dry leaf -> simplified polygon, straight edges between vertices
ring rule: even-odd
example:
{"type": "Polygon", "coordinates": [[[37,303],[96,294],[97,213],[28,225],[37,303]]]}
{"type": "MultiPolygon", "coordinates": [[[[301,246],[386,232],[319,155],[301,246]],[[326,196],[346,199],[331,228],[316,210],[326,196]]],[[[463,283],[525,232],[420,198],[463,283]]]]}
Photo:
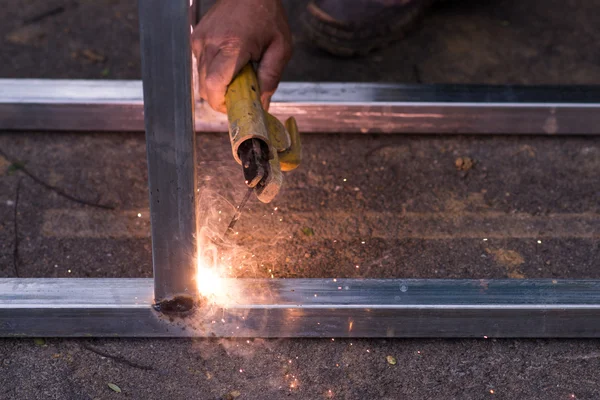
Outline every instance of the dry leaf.
{"type": "Polygon", "coordinates": [[[26,25],[9,33],[5,36],[5,40],[10,43],[20,45],[37,45],[45,37],[46,33],[43,28],[39,25],[26,25]]]}
{"type": "Polygon", "coordinates": [[[101,62],[105,61],[106,57],[90,49],[85,49],[81,52],[84,57],[93,62],[101,62]]]}
{"type": "Polygon", "coordinates": [[[9,161],[0,155],[0,176],[4,174],[9,168],[11,164],[9,161]]]}
{"type": "Polygon", "coordinates": [[[467,171],[473,168],[475,161],[469,157],[460,157],[455,160],[455,165],[457,169],[463,171],[467,171]]]}
{"type": "Polygon", "coordinates": [[[231,391],[222,397],[223,400],[233,400],[240,396],[242,394],[238,391],[236,390],[232,390],[234,391],[231,391]]]}
{"type": "Polygon", "coordinates": [[[121,393],[121,388],[115,384],[113,383],[109,383],[107,384],[110,389],[117,393],[121,393]]]}
{"type": "Polygon", "coordinates": [[[386,358],[386,359],[388,363],[388,364],[392,365],[396,365],[397,364],[397,360],[393,356],[389,355],[386,358]]]}
{"type": "Polygon", "coordinates": [[[309,237],[311,237],[315,234],[313,229],[309,227],[303,227],[302,230],[303,234],[309,237]]]}

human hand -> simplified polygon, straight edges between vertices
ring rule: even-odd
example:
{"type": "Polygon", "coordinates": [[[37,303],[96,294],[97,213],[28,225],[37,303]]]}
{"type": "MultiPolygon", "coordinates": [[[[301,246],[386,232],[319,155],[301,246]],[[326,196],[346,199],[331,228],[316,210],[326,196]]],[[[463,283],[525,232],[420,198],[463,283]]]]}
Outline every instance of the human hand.
{"type": "Polygon", "coordinates": [[[292,51],[292,38],[281,0],[219,0],[201,20],[192,33],[192,50],[197,59],[200,96],[207,101],[213,109],[225,113],[225,96],[228,85],[240,70],[250,61],[258,62],[257,74],[261,91],[261,101],[265,110],[269,107],[270,99],[278,85],[285,66],[291,57],[292,51]]]}

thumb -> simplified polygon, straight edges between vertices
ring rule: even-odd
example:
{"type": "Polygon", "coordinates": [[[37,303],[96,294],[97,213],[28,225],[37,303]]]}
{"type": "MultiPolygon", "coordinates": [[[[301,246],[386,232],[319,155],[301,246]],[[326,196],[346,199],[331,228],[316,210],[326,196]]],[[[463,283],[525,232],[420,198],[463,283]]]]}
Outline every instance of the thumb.
{"type": "Polygon", "coordinates": [[[258,72],[257,74],[261,91],[261,101],[266,111],[268,109],[271,97],[277,88],[282,76],[283,71],[291,56],[291,51],[283,40],[274,40],[264,53],[259,63],[258,72]]]}

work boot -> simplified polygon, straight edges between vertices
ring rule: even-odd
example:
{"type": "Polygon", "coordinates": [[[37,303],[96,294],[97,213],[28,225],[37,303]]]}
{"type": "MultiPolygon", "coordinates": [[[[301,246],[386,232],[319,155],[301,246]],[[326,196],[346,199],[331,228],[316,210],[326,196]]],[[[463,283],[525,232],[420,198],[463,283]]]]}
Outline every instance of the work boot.
{"type": "Polygon", "coordinates": [[[303,19],[303,24],[308,38],[318,47],[332,54],[339,56],[347,56],[366,55],[372,51],[386,46],[404,37],[407,32],[416,25],[425,12],[436,0],[311,0],[303,19]]]}

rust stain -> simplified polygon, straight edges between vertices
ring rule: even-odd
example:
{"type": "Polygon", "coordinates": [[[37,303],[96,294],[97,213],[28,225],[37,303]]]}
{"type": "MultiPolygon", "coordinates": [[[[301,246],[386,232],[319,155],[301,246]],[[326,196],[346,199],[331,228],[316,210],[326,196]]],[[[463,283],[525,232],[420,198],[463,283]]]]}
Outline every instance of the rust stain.
{"type": "Polygon", "coordinates": [[[484,279],[480,279],[479,282],[480,289],[480,293],[484,293],[488,290],[489,286],[488,280],[484,279]]]}
{"type": "Polygon", "coordinates": [[[548,116],[544,124],[543,129],[547,134],[557,134],[559,130],[559,126],[557,118],[555,114],[556,109],[552,109],[551,111],[551,115],[548,116]]]}

